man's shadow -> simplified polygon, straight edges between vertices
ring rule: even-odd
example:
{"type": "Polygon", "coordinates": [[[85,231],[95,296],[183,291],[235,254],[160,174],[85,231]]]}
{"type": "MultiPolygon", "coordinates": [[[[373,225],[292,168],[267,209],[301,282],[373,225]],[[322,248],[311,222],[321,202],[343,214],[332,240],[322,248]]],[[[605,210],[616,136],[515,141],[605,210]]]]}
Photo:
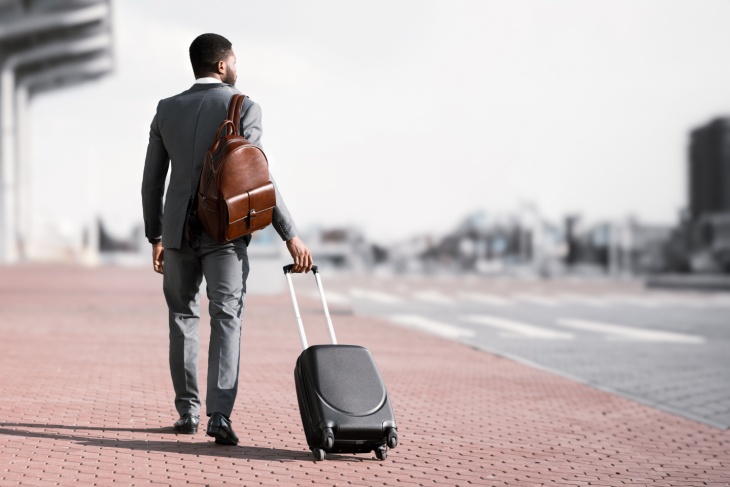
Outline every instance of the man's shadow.
{"type": "MultiPolygon", "coordinates": [[[[115,438],[91,437],[45,431],[51,429],[80,430],[106,432],[115,432],[155,434],[178,434],[172,427],[144,428],[114,428],[52,424],[16,423],[0,423],[0,435],[23,437],[41,438],[72,441],[79,445],[119,449],[123,448],[136,451],[156,451],[160,452],[210,456],[253,460],[286,462],[299,461],[314,461],[310,451],[298,450],[288,450],[244,445],[240,444],[235,447],[218,445],[211,441],[191,442],[184,441],[142,440],[115,438]],[[36,427],[44,431],[35,431],[36,427]],[[14,428],[24,428],[19,430],[14,428]]],[[[327,454],[327,460],[340,461],[368,461],[368,457],[345,456],[338,454],[327,454]]]]}

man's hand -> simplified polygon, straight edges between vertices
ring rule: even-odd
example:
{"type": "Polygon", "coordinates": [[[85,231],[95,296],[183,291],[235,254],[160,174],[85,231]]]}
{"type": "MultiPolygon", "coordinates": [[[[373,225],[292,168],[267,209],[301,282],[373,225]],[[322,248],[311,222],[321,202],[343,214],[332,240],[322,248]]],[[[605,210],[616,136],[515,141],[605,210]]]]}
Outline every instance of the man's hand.
{"type": "Polygon", "coordinates": [[[294,261],[294,266],[291,271],[294,273],[309,272],[313,264],[311,253],[302,240],[298,236],[286,241],[287,247],[294,261]]]}
{"type": "Polygon", "coordinates": [[[157,243],[152,245],[152,255],[153,265],[154,271],[158,273],[163,274],[164,268],[164,248],[161,243],[157,243]]]}

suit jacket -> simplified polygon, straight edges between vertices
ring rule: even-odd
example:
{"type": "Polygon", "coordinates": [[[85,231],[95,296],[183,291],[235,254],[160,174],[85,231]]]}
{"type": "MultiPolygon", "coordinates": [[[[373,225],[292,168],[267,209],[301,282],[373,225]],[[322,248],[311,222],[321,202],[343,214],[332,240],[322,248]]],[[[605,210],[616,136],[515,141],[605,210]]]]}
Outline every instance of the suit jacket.
{"type": "MultiPolygon", "coordinates": [[[[162,236],[162,243],[165,248],[182,248],[188,204],[196,191],[206,152],[211,144],[222,121],[226,118],[229,100],[234,93],[241,93],[235,87],[223,83],[197,84],[177,95],[160,101],[151,124],[142,184],[142,201],[146,237],[150,239],[162,236]],[[164,185],[171,162],[172,170],[163,208],[164,185]]],[[[247,97],[241,110],[240,133],[252,143],[261,147],[260,140],[262,132],[260,107],[247,97]]],[[[272,177],[275,186],[277,205],[273,212],[273,227],[284,241],[297,235],[296,227],[272,177]]]]}

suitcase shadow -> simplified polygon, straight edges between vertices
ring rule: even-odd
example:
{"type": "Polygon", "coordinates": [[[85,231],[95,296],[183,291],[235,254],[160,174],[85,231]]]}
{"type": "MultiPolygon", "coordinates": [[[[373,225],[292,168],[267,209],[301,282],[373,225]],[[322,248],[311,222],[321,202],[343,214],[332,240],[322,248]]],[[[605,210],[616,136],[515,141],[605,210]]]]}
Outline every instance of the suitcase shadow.
{"type": "MultiPolygon", "coordinates": [[[[375,458],[373,453],[371,452],[369,458],[366,453],[359,456],[341,454],[327,453],[324,462],[330,462],[328,461],[338,462],[346,462],[350,463],[355,462],[376,461],[374,462],[381,462],[375,458]]],[[[311,454],[308,454],[309,458],[312,459],[311,454]]]]}

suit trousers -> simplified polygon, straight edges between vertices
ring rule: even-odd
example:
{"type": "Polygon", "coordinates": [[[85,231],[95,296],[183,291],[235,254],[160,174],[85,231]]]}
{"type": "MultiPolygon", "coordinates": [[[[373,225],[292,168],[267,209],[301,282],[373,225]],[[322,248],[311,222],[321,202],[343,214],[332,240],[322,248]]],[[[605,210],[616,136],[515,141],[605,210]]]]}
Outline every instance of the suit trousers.
{"type": "Polygon", "coordinates": [[[169,363],[175,395],[175,406],[180,415],[188,414],[199,415],[201,406],[198,384],[199,322],[200,286],[205,276],[211,331],[209,347],[206,402],[206,412],[209,417],[214,411],[230,417],[236,397],[238,384],[242,319],[249,266],[247,248],[250,237],[243,237],[221,245],[204,232],[199,238],[200,246],[198,250],[192,250],[184,237],[181,249],[164,249],[163,289],[169,312],[169,363]]]}

